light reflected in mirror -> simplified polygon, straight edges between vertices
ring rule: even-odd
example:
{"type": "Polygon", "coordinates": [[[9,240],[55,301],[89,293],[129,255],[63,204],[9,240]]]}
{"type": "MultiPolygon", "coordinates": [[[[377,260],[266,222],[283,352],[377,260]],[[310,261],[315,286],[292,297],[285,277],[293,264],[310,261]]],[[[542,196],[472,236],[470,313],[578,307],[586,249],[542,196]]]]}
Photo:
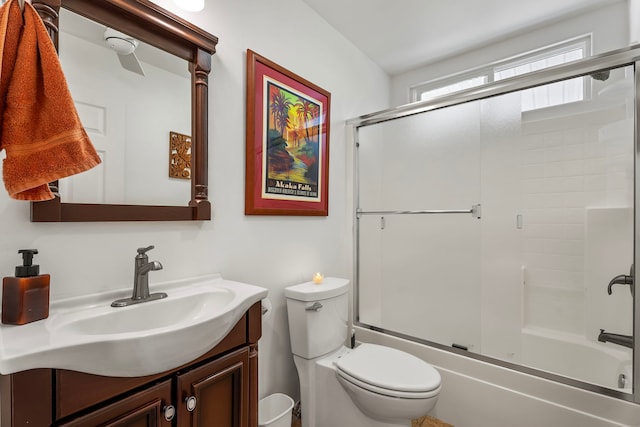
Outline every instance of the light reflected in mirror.
{"type": "Polygon", "coordinates": [[[104,25],[98,24],[65,9],[60,9],[59,57],[81,120],[91,140],[104,162],[90,171],[58,181],[65,202],[92,203],[185,206],[192,196],[190,179],[173,178],[169,177],[170,161],[170,132],[191,135],[191,84],[188,62],[143,42],[134,41],[135,46],[125,40],[122,44],[132,46],[133,54],[124,52],[120,55],[106,44],[104,25]],[[138,62],[145,75],[131,70],[138,62]]]}

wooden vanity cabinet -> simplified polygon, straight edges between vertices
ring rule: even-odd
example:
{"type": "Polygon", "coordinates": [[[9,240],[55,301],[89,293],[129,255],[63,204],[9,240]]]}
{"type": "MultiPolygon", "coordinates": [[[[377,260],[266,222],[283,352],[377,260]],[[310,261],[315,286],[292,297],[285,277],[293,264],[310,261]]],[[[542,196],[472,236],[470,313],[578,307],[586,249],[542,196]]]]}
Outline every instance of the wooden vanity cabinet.
{"type": "Polygon", "coordinates": [[[139,427],[172,427],[172,420],[166,420],[164,414],[172,403],[171,386],[171,381],[167,380],[162,382],[114,403],[101,408],[62,424],[63,427],[87,427],[106,426],[139,427]]]}
{"type": "Polygon", "coordinates": [[[261,307],[259,302],[254,304],[220,343],[205,355],[181,367],[151,376],[130,378],[97,376],[68,370],[48,369],[35,369],[0,377],[0,418],[2,427],[94,427],[98,426],[121,427],[257,427],[257,342],[261,335],[261,307]],[[166,420],[172,411],[175,416],[166,420]]]}
{"type": "Polygon", "coordinates": [[[249,355],[247,349],[235,352],[178,376],[178,408],[177,413],[178,427],[209,427],[213,426],[228,427],[247,427],[249,411],[248,404],[249,374],[248,376],[249,355]]]}

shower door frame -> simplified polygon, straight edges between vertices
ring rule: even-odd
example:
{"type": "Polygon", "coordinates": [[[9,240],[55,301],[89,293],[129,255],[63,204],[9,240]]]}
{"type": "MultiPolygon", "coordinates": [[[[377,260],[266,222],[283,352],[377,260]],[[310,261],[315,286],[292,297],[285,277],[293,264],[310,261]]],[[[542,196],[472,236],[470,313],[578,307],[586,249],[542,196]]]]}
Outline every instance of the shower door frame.
{"type": "MultiPolygon", "coordinates": [[[[518,76],[425,101],[417,102],[361,116],[347,121],[347,125],[351,128],[355,154],[359,145],[359,128],[413,115],[497,96],[577,77],[587,76],[595,72],[620,67],[633,66],[635,87],[634,102],[634,250],[633,259],[636,266],[640,265],[640,252],[637,247],[640,240],[640,174],[638,170],[640,166],[640,146],[638,134],[638,125],[640,121],[640,44],[617,50],[518,76]]],[[[354,157],[354,207],[353,214],[354,246],[353,324],[357,326],[408,340],[497,365],[576,387],[640,404],[640,340],[634,339],[633,346],[633,386],[631,394],[510,362],[448,346],[363,323],[359,320],[359,238],[359,217],[364,214],[359,207],[358,158],[357,153],[354,157]]],[[[633,300],[633,336],[640,334],[640,297],[636,291],[633,300]]],[[[637,283],[638,270],[636,267],[633,277],[634,283],[637,283]]]]}

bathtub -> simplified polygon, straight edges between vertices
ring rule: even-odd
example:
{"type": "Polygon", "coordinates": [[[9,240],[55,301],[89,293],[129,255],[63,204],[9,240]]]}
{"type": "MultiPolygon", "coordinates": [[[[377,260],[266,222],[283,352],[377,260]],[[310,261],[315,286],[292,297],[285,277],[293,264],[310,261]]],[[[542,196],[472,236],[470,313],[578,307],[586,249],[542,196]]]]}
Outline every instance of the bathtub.
{"type": "MultiPolygon", "coordinates": [[[[442,379],[442,388],[436,408],[429,414],[458,427],[491,427],[502,426],[525,427],[565,427],[569,426],[592,427],[640,427],[640,405],[622,399],[614,398],[577,387],[572,387],[552,380],[506,368],[484,361],[471,358],[360,326],[354,326],[357,342],[368,342],[392,347],[408,352],[430,363],[440,372],[442,379]]],[[[614,349],[611,355],[606,349],[604,353],[624,362],[623,350],[618,351],[614,349]]],[[[526,337],[533,339],[546,335],[532,331],[526,337]]],[[[584,366],[589,356],[576,356],[578,360],[585,359],[581,362],[584,366]]],[[[597,348],[597,343],[591,343],[590,348],[597,348]]]]}
{"type": "Polygon", "coordinates": [[[609,343],[592,342],[583,336],[541,329],[522,328],[522,344],[521,363],[527,366],[608,388],[631,393],[632,383],[632,353],[631,349],[609,343]]]}

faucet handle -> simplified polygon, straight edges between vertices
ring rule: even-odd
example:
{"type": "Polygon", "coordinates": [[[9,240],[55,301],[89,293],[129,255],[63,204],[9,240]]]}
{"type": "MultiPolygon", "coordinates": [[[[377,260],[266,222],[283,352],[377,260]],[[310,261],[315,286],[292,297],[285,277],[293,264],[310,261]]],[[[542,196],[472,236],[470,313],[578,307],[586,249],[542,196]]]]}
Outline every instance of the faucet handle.
{"type": "Polygon", "coordinates": [[[154,245],[151,245],[145,248],[138,248],[137,250],[138,254],[143,255],[148,251],[152,249],[154,249],[154,245]]]}

